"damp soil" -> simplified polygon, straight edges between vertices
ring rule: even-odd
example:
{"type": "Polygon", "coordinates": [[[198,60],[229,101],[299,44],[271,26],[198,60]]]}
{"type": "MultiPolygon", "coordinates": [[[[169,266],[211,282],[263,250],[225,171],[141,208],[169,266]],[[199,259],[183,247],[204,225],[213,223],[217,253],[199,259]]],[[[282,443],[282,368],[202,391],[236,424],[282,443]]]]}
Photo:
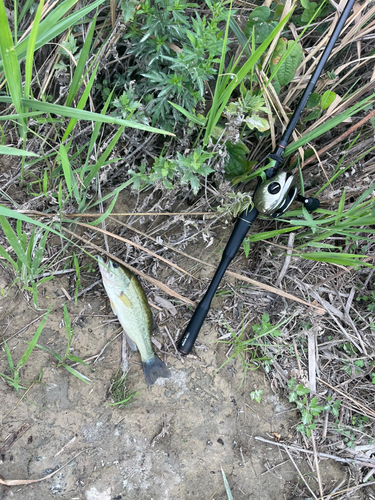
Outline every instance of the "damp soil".
{"type": "MultiPolygon", "coordinates": [[[[1,424],[0,447],[7,443],[6,438],[23,427],[25,431],[9,448],[1,452],[0,476],[6,480],[36,480],[58,470],[52,477],[33,484],[8,487],[0,486],[0,499],[118,500],[123,499],[154,500],[223,500],[227,498],[221,471],[226,474],[234,499],[254,499],[259,500],[305,498],[297,495],[303,485],[288,457],[277,448],[255,440],[256,435],[271,439],[294,435],[298,417],[291,404],[272,390],[262,370],[251,372],[241,387],[242,369],[237,360],[216,372],[225,360],[228,345],[216,343],[218,335],[208,322],[203,329],[200,346],[193,357],[180,359],[171,348],[166,358],[171,371],[171,379],[160,379],[149,389],[143,377],[138,353],[131,353],[127,387],[138,393],[133,403],[123,409],[108,405],[113,401],[108,390],[121,362],[121,337],[119,324],[109,312],[108,302],[104,294],[94,290],[75,303],[67,300],[62,291],[69,286],[67,277],[55,278],[45,284],[39,295],[39,312],[29,305],[15,286],[10,287],[9,277],[3,273],[0,285],[4,292],[0,307],[2,337],[6,337],[15,363],[19,360],[41,319],[26,327],[52,305],[51,311],[38,343],[59,354],[65,351],[66,337],[63,325],[63,302],[67,305],[71,320],[76,319],[72,354],[87,359],[102,353],[88,368],[76,367],[92,381],[86,384],[55,363],[52,356],[36,348],[20,373],[20,380],[32,387],[22,398],[0,378],[1,424]],[[250,400],[249,393],[255,389],[264,390],[261,404],[250,400]]],[[[346,468],[329,461],[321,461],[320,470],[326,491],[330,491],[347,473],[346,468]]],[[[296,463],[313,489],[317,491],[315,475],[304,459],[296,457],[296,463]]],[[[4,349],[0,353],[0,371],[9,375],[4,349]]],[[[171,321],[170,329],[174,334],[172,326],[187,321],[178,314],[171,321]]],[[[159,330],[154,337],[163,345],[166,333],[159,330]]]]}

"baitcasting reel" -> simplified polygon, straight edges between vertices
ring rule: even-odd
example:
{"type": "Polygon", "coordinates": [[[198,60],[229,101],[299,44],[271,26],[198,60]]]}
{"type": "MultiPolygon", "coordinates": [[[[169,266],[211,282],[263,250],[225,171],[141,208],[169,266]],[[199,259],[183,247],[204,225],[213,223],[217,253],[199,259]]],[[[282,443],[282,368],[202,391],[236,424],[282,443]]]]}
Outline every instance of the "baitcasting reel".
{"type": "Polygon", "coordinates": [[[293,202],[295,200],[302,202],[308,211],[311,212],[317,209],[320,203],[318,199],[314,198],[307,198],[297,195],[297,188],[292,185],[293,181],[293,176],[281,171],[280,173],[258,186],[254,195],[254,203],[255,207],[260,213],[277,218],[287,211],[287,210],[293,202]]]}

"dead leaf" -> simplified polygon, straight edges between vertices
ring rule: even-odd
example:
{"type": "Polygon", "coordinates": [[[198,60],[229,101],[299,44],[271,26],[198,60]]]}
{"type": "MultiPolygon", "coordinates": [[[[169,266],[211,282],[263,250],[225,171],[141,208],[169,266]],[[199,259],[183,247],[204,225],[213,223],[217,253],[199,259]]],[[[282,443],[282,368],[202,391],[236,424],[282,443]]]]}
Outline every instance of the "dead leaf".
{"type": "Polygon", "coordinates": [[[154,299],[156,303],[169,311],[172,316],[174,316],[177,314],[177,310],[173,304],[168,300],[161,297],[155,294],[154,295],[154,299]]]}

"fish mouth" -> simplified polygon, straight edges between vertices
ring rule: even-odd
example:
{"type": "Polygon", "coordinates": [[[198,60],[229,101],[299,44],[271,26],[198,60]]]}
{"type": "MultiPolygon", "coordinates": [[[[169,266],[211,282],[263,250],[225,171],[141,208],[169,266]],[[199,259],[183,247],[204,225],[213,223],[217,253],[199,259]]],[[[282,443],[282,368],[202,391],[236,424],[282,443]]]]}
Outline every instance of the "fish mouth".
{"type": "Polygon", "coordinates": [[[107,262],[100,256],[98,256],[97,259],[99,264],[99,268],[102,274],[107,274],[111,273],[110,267],[111,263],[110,259],[109,261],[108,259],[107,262]]]}

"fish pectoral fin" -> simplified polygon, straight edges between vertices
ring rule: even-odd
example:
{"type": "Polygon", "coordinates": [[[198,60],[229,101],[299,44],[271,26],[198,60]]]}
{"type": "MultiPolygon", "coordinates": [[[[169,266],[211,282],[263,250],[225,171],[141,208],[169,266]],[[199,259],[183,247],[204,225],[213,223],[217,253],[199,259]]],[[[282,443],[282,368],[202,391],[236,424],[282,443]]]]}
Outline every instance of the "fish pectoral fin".
{"type": "Polygon", "coordinates": [[[136,343],[132,340],[130,338],[126,333],[124,330],[124,334],[127,340],[129,346],[131,350],[136,351],[138,350],[137,347],[136,343]]]}
{"type": "Polygon", "coordinates": [[[111,299],[110,302],[110,304],[113,312],[117,317],[117,314],[113,303],[111,299]]]}
{"type": "Polygon", "coordinates": [[[131,308],[133,307],[132,303],[128,297],[127,297],[125,293],[121,292],[119,298],[125,306],[131,308]]]}

